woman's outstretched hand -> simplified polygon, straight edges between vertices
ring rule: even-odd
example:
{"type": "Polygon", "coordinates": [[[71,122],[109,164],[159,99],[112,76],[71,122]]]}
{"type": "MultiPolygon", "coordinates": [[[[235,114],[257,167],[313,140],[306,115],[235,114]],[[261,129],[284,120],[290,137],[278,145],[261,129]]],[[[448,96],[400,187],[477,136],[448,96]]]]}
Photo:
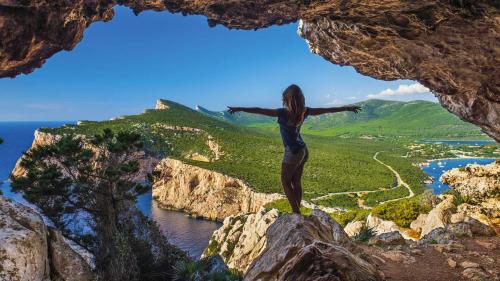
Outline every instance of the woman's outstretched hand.
{"type": "Polygon", "coordinates": [[[357,113],[362,110],[360,106],[347,106],[349,107],[345,107],[346,111],[350,111],[356,113],[357,113]]]}
{"type": "Polygon", "coordinates": [[[232,107],[228,106],[227,109],[228,107],[228,112],[231,114],[233,114],[242,110],[238,107],[232,107]]]}

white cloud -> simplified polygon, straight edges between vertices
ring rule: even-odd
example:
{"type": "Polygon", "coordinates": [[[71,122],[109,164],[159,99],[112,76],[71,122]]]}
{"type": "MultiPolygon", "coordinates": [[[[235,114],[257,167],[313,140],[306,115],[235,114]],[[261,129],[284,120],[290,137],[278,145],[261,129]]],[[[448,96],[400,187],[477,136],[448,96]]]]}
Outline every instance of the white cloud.
{"type": "Polygon", "coordinates": [[[371,94],[366,97],[370,98],[379,98],[383,97],[402,96],[407,96],[416,94],[429,93],[430,93],[430,90],[424,86],[419,83],[415,83],[413,84],[407,85],[401,84],[403,85],[399,85],[397,89],[391,89],[389,88],[382,91],[376,94],[371,94]]]}

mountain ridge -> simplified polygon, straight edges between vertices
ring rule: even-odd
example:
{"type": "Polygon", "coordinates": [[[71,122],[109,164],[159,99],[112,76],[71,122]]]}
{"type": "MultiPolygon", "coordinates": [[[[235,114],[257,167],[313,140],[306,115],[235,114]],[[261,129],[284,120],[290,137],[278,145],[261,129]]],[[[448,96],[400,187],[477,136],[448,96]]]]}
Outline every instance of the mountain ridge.
{"type": "MultiPolygon", "coordinates": [[[[352,104],[362,107],[362,111],[357,114],[346,112],[335,113],[308,117],[303,126],[303,133],[317,135],[340,136],[357,136],[368,135],[388,137],[427,138],[488,138],[477,127],[461,120],[436,103],[430,101],[418,100],[405,102],[376,99],[370,99],[352,104]]],[[[196,110],[210,117],[237,125],[265,128],[269,129],[276,122],[275,118],[240,112],[232,115],[226,111],[213,111],[197,105],[196,110]]]]}

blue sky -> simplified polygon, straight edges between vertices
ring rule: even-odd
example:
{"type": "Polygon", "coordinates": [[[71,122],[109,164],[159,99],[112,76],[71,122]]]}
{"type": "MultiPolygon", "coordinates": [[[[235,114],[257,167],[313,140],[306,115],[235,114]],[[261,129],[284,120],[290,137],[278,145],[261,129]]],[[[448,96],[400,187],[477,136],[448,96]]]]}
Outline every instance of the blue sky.
{"type": "Polygon", "coordinates": [[[360,75],[351,67],[336,66],[309,52],[306,42],[296,34],[296,24],[253,31],[230,30],[220,26],[209,28],[203,16],[184,16],[177,14],[145,12],[136,17],[129,9],[118,7],[113,21],[106,23],[99,22],[91,25],[86,31],[82,42],[71,52],[60,52],[47,61],[43,67],[28,75],[21,75],[14,79],[0,79],[0,121],[19,120],[101,120],[120,115],[138,113],[153,106],[156,99],[161,98],[170,99],[192,107],[199,105],[215,110],[223,110],[226,105],[280,107],[280,92],[291,83],[296,83],[303,88],[309,106],[338,106],[374,97],[380,97],[394,100],[435,99],[424,87],[412,81],[380,81],[360,75]]]}

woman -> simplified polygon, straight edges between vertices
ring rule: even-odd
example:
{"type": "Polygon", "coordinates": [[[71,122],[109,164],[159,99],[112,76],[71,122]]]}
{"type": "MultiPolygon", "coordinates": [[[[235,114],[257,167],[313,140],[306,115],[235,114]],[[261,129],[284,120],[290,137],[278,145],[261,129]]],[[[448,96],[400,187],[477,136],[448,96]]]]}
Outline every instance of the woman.
{"type": "Polygon", "coordinates": [[[228,107],[228,111],[232,114],[240,111],[274,117],[278,117],[278,121],[281,135],[285,149],[282,162],[281,177],[281,181],[288,200],[294,213],[300,214],[300,207],[302,196],[302,190],[301,181],[304,165],[308,158],[308,152],[307,147],[300,134],[300,129],[306,117],[310,115],[318,115],[346,111],[351,111],[356,113],[362,109],[357,106],[322,108],[313,108],[305,107],[305,98],[299,86],[292,84],[283,92],[282,97],[284,108],[274,109],[234,107],[228,107]]]}

